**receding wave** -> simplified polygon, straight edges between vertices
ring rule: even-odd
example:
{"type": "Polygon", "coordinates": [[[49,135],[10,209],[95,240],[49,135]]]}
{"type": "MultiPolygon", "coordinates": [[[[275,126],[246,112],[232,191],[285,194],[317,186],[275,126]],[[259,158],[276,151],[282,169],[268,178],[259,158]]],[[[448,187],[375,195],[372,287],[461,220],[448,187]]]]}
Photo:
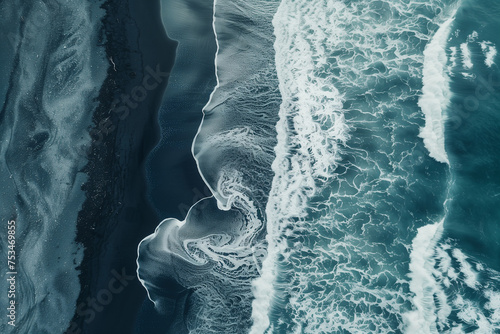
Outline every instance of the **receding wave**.
{"type": "Polygon", "coordinates": [[[184,305],[173,307],[181,311],[182,325],[175,324],[165,331],[197,333],[246,333],[251,325],[251,279],[257,277],[265,245],[264,237],[265,207],[272,179],[271,163],[274,159],[273,148],[276,144],[276,124],[280,99],[272,49],[273,38],[271,20],[278,3],[266,1],[250,2],[217,0],[214,4],[213,28],[217,44],[217,52],[215,57],[217,84],[203,112],[204,116],[192,149],[200,173],[213,195],[200,201],[191,208],[185,220],[167,219],[161,223],[155,233],[142,241],[138,251],[138,274],[156,308],[165,314],[179,314],[172,307],[180,297],[183,291],[191,291],[184,305]]]}

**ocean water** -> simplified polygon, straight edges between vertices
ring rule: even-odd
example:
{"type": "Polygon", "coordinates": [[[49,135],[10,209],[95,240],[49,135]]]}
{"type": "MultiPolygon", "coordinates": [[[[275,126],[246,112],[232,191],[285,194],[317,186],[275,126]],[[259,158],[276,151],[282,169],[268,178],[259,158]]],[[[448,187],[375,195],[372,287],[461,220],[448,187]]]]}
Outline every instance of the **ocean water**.
{"type": "MultiPolygon", "coordinates": [[[[498,58],[500,3],[493,1],[367,1],[328,0],[236,1],[216,0],[213,4],[213,36],[217,48],[214,57],[216,83],[203,111],[203,120],[191,147],[200,175],[212,194],[193,205],[184,220],[167,218],[139,245],[138,275],[159,312],[176,319],[166,333],[492,333],[500,332],[500,232],[499,228],[500,178],[496,172],[500,157],[500,115],[498,58]]],[[[176,95],[189,97],[189,90],[177,87],[176,95]]],[[[190,20],[179,20],[177,28],[179,32],[190,20]]],[[[190,44],[179,35],[179,45],[190,44]]],[[[192,11],[197,3],[189,2],[192,11]]]]}

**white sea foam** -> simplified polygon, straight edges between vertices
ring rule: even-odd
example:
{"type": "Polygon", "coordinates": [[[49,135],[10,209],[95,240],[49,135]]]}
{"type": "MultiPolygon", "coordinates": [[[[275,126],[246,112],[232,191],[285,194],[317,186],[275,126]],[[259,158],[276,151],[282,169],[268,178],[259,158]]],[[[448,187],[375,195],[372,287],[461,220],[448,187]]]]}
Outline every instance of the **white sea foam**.
{"type": "Polygon", "coordinates": [[[480,41],[481,50],[483,51],[485,58],[485,64],[489,67],[490,67],[494,64],[495,64],[494,60],[497,54],[497,50],[495,46],[492,42],[486,41],[482,41],[481,43],[480,41]]]}
{"type": "Polygon", "coordinates": [[[460,48],[462,55],[462,62],[463,66],[467,69],[471,69],[473,68],[473,64],[471,58],[471,54],[468,43],[466,42],[461,44],[460,43],[460,48]]]}
{"type": "MultiPolygon", "coordinates": [[[[468,326],[474,326],[478,328],[473,333],[481,334],[485,334],[496,333],[500,328],[499,323],[495,321],[494,314],[493,312],[493,317],[487,315],[481,310],[481,306],[476,301],[465,299],[459,295],[454,299],[454,305],[458,311],[457,315],[460,321],[464,323],[459,325],[461,326],[453,328],[458,332],[459,328],[463,331],[461,332],[464,333],[463,329],[464,325],[468,326]]],[[[489,309],[491,303],[486,303],[485,308],[489,309]]],[[[486,296],[490,296],[488,293],[488,291],[486,296]]]]}
{"type": "Polygon", "coordinates": [[[435,263],[434,254],[437,243],[441,237],[443,229],[443,220],[441,222],[419,228],[417,235],[413,240],[409,266],[410,272],[409,277],[411,278],[410,289],[415,295],[413,302],[416,310],[404,314],[405,328],[406,333],[420,333],[424,334],[431,333],[438,333],[436,325],[437,316],[433,297],[439,290],[438,284],[432,273],[435,263]]]}
{"type": "Polygon", "coordinates": [[[451,75],[453,74],[453,69],[456,67],[457,63],[456,61],[457,49],[456,47],[450,47],[450,64],[448,67],[448,74],[451,75]]]}
{"type": "Polygon", "coordinates": [[[425,49],[424,54],[423,80],[422,95],[418,103],[422,110],[425,116],[425,125],[421,130],[419,136],[423,139],[430,156],[440,162],[449,163],[445,147],[445,137],[444,132],[445,112],[450,100],[449,79],[445,70],[447,62],[447,58],[445,50],[448,37],[454,17],[452,17],[443,23],[425,49]]]}
{"type": "MultiPolygon", "coordinates": [[[[437,303],[430,306],[435,309],[437,317],[436,321],[438,332],[453,333],[464,333],[464,329],[473,326],[478,327],[474,332],[480,334],[496,333],[500,328],[500,295],[498,291],[500,276],[498,272],[487,268],[484,264],[467,255],[449,238],[438,243],[434,254],[431,254],[431,260],[434,264],[434,270],[427,268],[427,273],[431,273],[434,283],[431,289],[426,290],[428,298],[426,302],[433,303],[433,293],[438,299],[437,303]],[[487,302],[483,304],[477,298],[481,293],[487,302]],[[450,318],[451,312],[456,312],[456,316],[450,318]]],[[[417,331],[421,333],[427,332],[417,331]]]]}
{"type": "MultiPolygon", "coordinates": [[[[253,282],[254,300],[252,306],[253,327],[249,333],[253,334],[264,333],[270,324],[269,314],[273,300],[276,296],[274,285],[277,273],[276,260],[278,254],[286,254],[286,240],[282,239],[285,227],[294,219],[304,217],[308,198],[315,193],[316,187],[314,179],[320,177],[329,177],[338,157],[337,143],[347,140],[347,130],[342,113],[342,97],[336,89],[329,84],[328,79],[314,76],[315,69],[314,56],[307,40],[302,36],[304,27],[299,22],[301,9],[299,4],[282,1],[274,18],[276,63],[281,93],[283,101],[280,109],[280,119],[276,127],[278,143],[275,149],[276,157],[272,167],[275,174],[273,185],[266,211],[268,223],[267,230],[268,254],[263,263],[261,276],[253,282]],[[289,156],[290,147],[298,147],[296,156],[289,156]],[[294,36],[295,40],[289,40],[288,35],[294,36]],[[289,123],[294,129],[292,134],[289,123]]],[[[314,15],[322,8],[310,5],[314,13],[309,17],[304,17],[318,35],[318,43],[324,33],[326,22],[313,21],[314,15]]],[[[331,34],[332,40],[337,37],[331,34]]]]}
{"type": "Polygon", "coordinates": [[[464,281],[467,286],[473,289],[477,289],[479,284],[477,278],[477,274],[467,260],[468,258],[462,251],[456,248],[457,249],[454,249],[452,254],[456,258],[460,265],[460,270],[462,274],[463,272],[464,277],[464,281]]]}
{"type": "Polygon", "coordinates": [[[405,328],[405,333],[464,333],[464,327],[477,326],[475,333],[485,334],[494,333],[500,329],[500,301],[497,282],[499,278],[498,272],[485,269],[485,265],[479,262],[474,263],[478,272],[474,271],[471,259],[462,250],[449,244],[450,240],[440,241],[443,222],[421,228],[413,243],[412,259],[410,265],[412,280],[410,288],[415,294],[413,301],[416,309],[411,312],[404,314],[405,328]],[[486,302],[483,308],[477,299],[478,293],[482,293],[486,302]],[[479,278],[480,274],[487,283],[482,285],[479,278]],[[456,312],[456,317],[450,317],[452,312],[456,312]]]}
{"type": "Polygon", "coordinates": [[[473,31],[472,33],[468,35],[467,40],[467,42],[474,42],[476,41],[478,37],[478,33],[477,31],[473,31]]]}
{"type": "Polygon", "coordinates": [[[497,291],[487,290],[484,294],[488,301],[485,306],[485,308],[491,312],[490,317],[489,317],[493,323],[497,323],[495,324],[500,327],[500,292],[497,291]]]}

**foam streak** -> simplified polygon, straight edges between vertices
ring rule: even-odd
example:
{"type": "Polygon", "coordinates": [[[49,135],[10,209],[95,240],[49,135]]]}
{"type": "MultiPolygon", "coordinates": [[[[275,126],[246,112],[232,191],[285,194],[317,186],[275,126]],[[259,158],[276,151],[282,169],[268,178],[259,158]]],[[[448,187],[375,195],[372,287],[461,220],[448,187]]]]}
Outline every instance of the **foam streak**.
{"type": "Polygon", "coordinates": [[[418,103],[425,116],[425,125],[421,130],[419,135],[424,141],[425,146],[428,150],[431,157],[440,162],[449,164],[448,158],[445,149],[444,126],[445,117],[444,113],[448,105],[450,97],[449,78],[446,72],[447,57],[445,49],[448,37],[454,17],[443,23],[425,49],[424,54],[423,80],[422,95],[418,103]]]}

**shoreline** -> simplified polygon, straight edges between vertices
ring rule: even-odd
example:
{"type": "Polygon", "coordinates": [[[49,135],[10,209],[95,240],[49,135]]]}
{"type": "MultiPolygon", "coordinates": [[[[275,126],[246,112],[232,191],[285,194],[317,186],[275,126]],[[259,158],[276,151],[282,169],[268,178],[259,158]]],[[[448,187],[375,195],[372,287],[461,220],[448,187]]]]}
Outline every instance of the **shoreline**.
{"type": "Polygon", "coordinates": [[[86,194],[86,199],[78,216],[76,242],[84,246],[84,258],[78,269],[81,288],[77,303],[77,311],[66,333],[89,333],[106,332],[133,333],[140,308],[146,298],[146,292],[135,276],[137,244],[157,226],[159,219],[146,198],[145,160],[159,139],[158,113],[167,82],[163,73],[169,72],[174,63],[176,44],[160,33],[159,2],[129,2],[127,7],[117,0],[110,0],[101,5],[106,11],[101,30],[106,39],[104,46],[110,63],[106,79],[99,94],[99,106],[92,117],[95,127],[92,131],[94,141],[88,152],[88,162],[83,170],[88,176],[88,180],[82,188],[86,194]],[[158,67],[160,72],[158,84],[143,97],[138,93],[147,82],[151,88],[154,81],[143,81],[147,74],[151,76],[158,67]],[[127,104],[130,110],[127,114],[117,111],[127,104]],[[138,101],[131,101],[122,94],[134,96],[134,92],[138,101]],[[116,105],[116,99],[124,103],[116,105]]]}
{"type": "MultiPolygon", "coordinates": [[[[159,114],[159,123],[162,135],[160,140],[146,160],[148,198],[160,218],[156,224],[167,218],[185,219],[188,210],[201,199],[212,195],[199,173],[196,161],[192,154],[192,144],[202,120],[202,111],[216,84],[214,56],[217,49],[212,29],[213,12],[211,4],[200,4],[195,8],[179,8],[163,0],[161,13],[165,30],[172,39],[179,43],[176,52],[176,58],[171,75],[171,80],[175,84],[167,88],[159,114]]],[[[161,314],[155,311],[151,301],[144,302],[141,312],[140,324],[137,328],[137,333],[159,334],[170,333],[184,333],[188,331],[185,321],[185,315],[191,304],[191,291],[172,284],[160,284],[157,293],[164,297],[160,306],[161,314]]],[[[149,234],[155,233],[155,227],[149,234]]]]}

